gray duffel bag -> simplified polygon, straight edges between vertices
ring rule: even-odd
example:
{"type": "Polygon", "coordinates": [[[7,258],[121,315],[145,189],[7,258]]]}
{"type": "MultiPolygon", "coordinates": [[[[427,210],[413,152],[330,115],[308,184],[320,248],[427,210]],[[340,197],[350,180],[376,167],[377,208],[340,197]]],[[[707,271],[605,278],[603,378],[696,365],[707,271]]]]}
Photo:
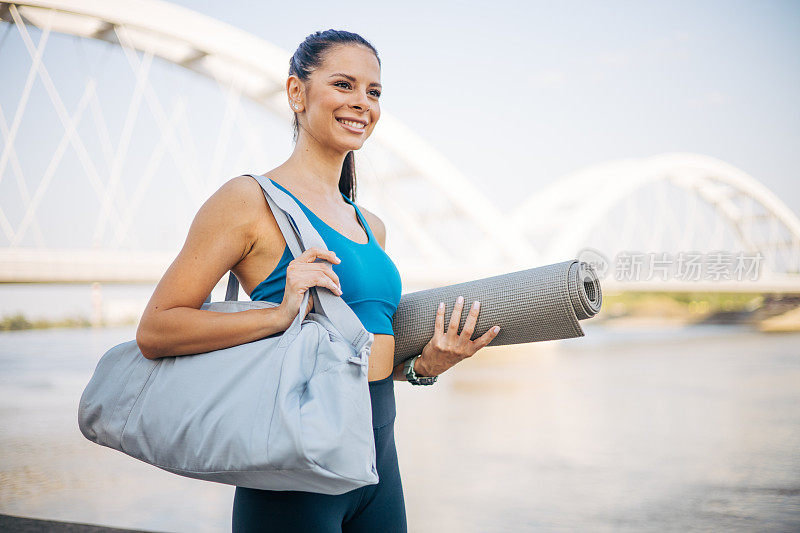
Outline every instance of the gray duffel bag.
{"type": "MultiPolygon", "coordinates": [[[[285,332],[244,344],[198,354],[148,359],[142,355],[135,340],[116,345],[103,355],[81,397],[78,412],[79,429],[87,439],[181,476],[258,489],[307,491],[335,495],[378,482],[371,405],[367,374],[369,356],[374,338],[343,299],[326,288],[314,286],[307,290],[299,309],[305,310],[312,290],[315,310],[302,319],[300,312],[285,332]]],[[[255,174],[294,258],[310,247],[328,249],[296,202],[264,177],[255,174]]],[[[225,302],[204,303],[201,308],[215,311],[234,312],[280,305],[263,301],[236,301],[231,276],[225,302]]]]}

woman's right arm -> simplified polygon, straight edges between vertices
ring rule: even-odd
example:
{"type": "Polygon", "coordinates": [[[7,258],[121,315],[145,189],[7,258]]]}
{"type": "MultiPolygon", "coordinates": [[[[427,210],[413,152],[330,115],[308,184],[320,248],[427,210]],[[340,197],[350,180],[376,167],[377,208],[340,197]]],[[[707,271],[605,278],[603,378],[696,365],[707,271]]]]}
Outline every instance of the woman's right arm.
{"type": "MultiPolygon", "coordinates": [[[[303,292],[308,285],[326,285],[333,290],[339,281],[329,265],[314,262],[317,257],[332,258],[332,252],[318,253],[309,249],[300,257],[313,263],[297,268],[297,258],[290,263],[292,275],[287,267],[287,289],[281,306],[227,313],[199,309],[220,278],[248,254],[256,237],[255,229],[259,220],[269,208],[258,184],[250,177],[240,176],[225,183],[200,207],[191,225],[184,245],[157,285],[144,311],[137,330],[136,341],[144,356],[149,359],[206,352],[246,343],[286,330],[298,312],[303,292]]],[[[272,216],[273,227],[272,235],[259,235],[260,238],[282,239],[280,230],[272,216]]]]}

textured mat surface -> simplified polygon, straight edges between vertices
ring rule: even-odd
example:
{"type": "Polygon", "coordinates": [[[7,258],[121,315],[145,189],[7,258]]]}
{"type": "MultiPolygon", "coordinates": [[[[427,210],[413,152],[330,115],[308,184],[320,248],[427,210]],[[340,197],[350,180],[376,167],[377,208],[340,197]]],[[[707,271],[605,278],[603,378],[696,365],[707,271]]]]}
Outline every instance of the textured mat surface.
{"type": "Polygon", "coordinates": [[[585,335],[578,321],[593,317],[599,312],[602,302],[601,289],[595,271],[586,263],[575,260],[568,261],[466,282],[404,294],[394,315],[395,349],[394,366],[420,353],[434,334],[436,312],[440,301],[445,303],[445,332],[458,295],[465,299],[458,331],[462,330],[473,301],[479,300],[481,305],[475,329],[471,338],[475,340],[496,324],[502,329],[489,345],[494,346],[579,337],[585,335]]]}

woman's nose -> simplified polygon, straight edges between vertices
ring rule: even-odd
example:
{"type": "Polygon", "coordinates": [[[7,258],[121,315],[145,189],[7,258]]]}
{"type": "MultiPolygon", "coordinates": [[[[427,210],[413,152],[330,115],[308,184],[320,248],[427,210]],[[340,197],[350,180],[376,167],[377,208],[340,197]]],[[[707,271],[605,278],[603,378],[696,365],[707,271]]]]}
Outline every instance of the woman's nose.
{"type": "Polygon", "coordinates": [[[369,104],[366,95],[362,95],[361,97],[356,99],[352,104],[352,107],[360,110],[365,111],[369,110],[369,104]]]}

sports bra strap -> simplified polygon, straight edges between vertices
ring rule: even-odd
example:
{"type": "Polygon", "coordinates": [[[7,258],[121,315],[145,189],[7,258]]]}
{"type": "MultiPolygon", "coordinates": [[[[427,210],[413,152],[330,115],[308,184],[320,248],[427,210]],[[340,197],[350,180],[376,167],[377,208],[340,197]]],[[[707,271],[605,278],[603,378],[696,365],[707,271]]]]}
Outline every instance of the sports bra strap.
{"type": "MultiPolygon", "coordinates": [[[[316,247],[328,251],[324,241],[295,200],[277,187],[265,176],[250,174],[242,174],[252,177],[259,183],[269,206],[280,228],[293,257],[297,257],[310,248],[316,247]]],[[[365,353],[372,344],[373,334],[367,331],[358,317],[343,299],[325,287],[312,286],[306,291],[297,316],[286,332],[300,328],[300,311],[306,308],[311,291],[313,291],[315,305],[353,347],[363,360],[367,361],[365,353]]],[[[225,301],[234,301],[238,300],[239,282],[230,270],[225,301]]],[[[210,302],[210,293],[205,302],[210,302]]]]}

